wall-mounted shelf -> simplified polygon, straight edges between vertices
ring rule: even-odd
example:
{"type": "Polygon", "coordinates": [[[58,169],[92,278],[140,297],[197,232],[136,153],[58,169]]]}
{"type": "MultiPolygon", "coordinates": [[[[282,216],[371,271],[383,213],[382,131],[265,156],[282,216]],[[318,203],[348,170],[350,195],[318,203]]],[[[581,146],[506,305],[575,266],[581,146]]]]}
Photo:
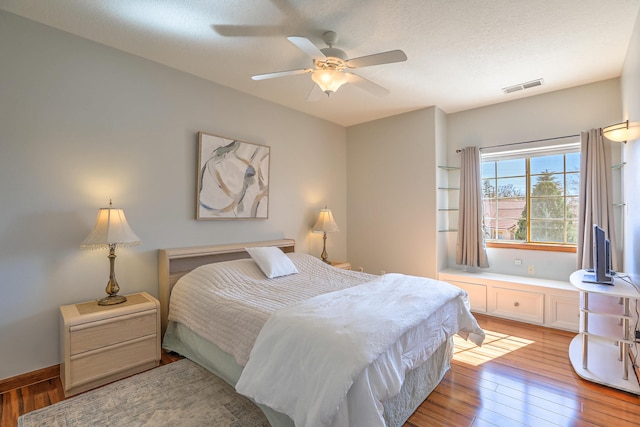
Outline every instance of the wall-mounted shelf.
{"type": "MultiPolygon", "coordinates": [[[[458,208],[453,208],[446,207],[436,209],[440,212],[447,212],[447,218],[443,218],[439,219],[440,223],[438,224],[444,229],[439,229],[438,232],[445,233],[453,232],[457,232],[459,230],[449,228],[449,224],[451,220],[449,213],[460,211],[458,208]]],[[[455,171],[460,171],[461,167],[457,166],[439,165],[438,164],[438,168],[444,170],[448,172],[455,171]]],[[[458,191],[461,189],[458,187],[449,187],[449,180],[447,180],[446,186],[437,187],[438,190],[445,191],[458,191]]],[[[446,197],[446,198],[449,205],[451,195],[446,197]]]]}
{"type": "MultiPolygon", "coordinates": [[[[620,171],[622,174],[622,169],[626,164],[626,162],[622,162],[614,165],[612,165],[612,169],[620,171]]],[[[622,202],[618,202],[620,203],[615,203],[611,206],[616,207],[624,207],[626,203],[622,202]]]]}

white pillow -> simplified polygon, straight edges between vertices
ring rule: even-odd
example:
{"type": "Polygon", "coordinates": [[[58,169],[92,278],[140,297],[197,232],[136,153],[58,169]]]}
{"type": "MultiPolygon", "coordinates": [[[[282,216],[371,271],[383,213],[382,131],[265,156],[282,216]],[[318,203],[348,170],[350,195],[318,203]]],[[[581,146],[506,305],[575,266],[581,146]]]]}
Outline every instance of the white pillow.
{"type": "Polygon", "coordinates": [[[268,278],[274,278],[291,274],[298,273],[298,271],[295,266],[287,256],[283,252],[279,247],[252,247],[245,249],[263,272],[268,278]]]}

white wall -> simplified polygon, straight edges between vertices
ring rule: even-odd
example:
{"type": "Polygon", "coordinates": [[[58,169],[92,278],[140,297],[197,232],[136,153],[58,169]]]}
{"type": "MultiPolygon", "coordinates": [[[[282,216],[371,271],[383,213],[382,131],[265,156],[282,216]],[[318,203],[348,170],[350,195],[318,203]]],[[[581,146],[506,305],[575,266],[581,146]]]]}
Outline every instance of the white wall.
{"type": "MultiPolygon", "coordinates": [[[[458,211],[437,211],[436,225],[437,231],[437,272],[447,268],[448,264],[448,241],[452,234],[443,230],[453,229],[457,229],[458,211]]],[[[435,162],[436,166],[447,166],[447,130],[448,116],[441,110],[436,107],[435,124],[435,162]]],[[[452,200],[457,197],[459,192],[444,190],[436,190],[436,200],[435,209],[454,208],[458,207],[458,200],[452,200]]],[[[446,187],[453,186],[457,179],[458,185],[460,176],[459,171],[452,171],[442,168],[436,168],[436,187],[446,187]]]]}
{"type": "Polygon", "coordinates": [[[104,207],[112,197],[115,206],[124,208],[130,225],[143,241],[142,246],[117,250],[116,272],[123,294],[144,291],[157,296],[157,248],[264,240],[284,237],[297,239],[297,250],[320,255],[322,236],[309,232],[321,207],[328,203],[341,230],[328,240],[330,256],[345,260],[347,231],[346,180],[346,132],[343,128],[157,64],[0,11],[0,286],[2,293],[0,300],[0,379],[58,364],[58,306],[102,297],[108,277],[107,251],[81,251],[79,245],[92,227],[99,207],[104,207]],[[194,212],[196,147],[198,130],[271,146],[270,203],[268,220],[226,221],[196,221],[194,212]]]}
{"type": "MultiPolygon", "coordinates": [[[[448,215],[452,223],[450,228],[456,228],[457,216],[436,211],[447,204],[446,197],[458,196],[436,192],[436,180],[444,186],[449,177],[454,185],[460,177],[454,172],[448,174],[436,168],[443,164],[459,166],[459,156],[456,149],[472,145],[480,147],[578,134],[582,131],[618,122],[622,110],[618,78],[596,83],[447,115],[434,107],[350,127],[347,132],[348,146],[348,254],[354,268],[363,267],[365,271],[377,274],[382,270],[435,277],[439,268],[461,268],[455,264],[456,233],[437,233],[446,221],[437,216],[448,215]]],[[[565,281],[576,268],[576,255],[572,253],[489,248],[488,253],[491,268],[482,271],[527,276],[528,265],[534,265],[535,277],[565,281]],[[514,259],[522,260],[520,265],[515,265],[514,259]]],[[[449,205],[458,205],[454,200],[449,205]]]]}
{"type": "Polygon", "coordinates": [[[436,195],[435,140],[436,108],[432,107],[347,128],[348,146],[347,150],[348,212],[349,235],[347,243],[349,259],[354,268],[363,267],[366,272],[377,274],[382,270],[429,277],[437,277],[436,195]]]}
{"type": "MultiPolygon", "coordinates": [[[[484,147],[517,142],[573,135],[589,129],[602,127],[619,121],[621,110],[621,104],[618,78],[605,81],[461,112],[449,115],[447,134],[447,157],[449,165],[460,165],[456,149],[471,146],[484,147]]],[[[490,268],[482,271],[527,276],[527,267],[533,264],[536,277],[560,280],[568,280],[569,275],[576,269],[576,257],[574,253],[568,253],[488,248],[490,268]],[[514,265],[514,259],[523,260],[521,265],[514,265]]],[[[455,233],[450,233],[448,248],[448,266],[456,269],[455,258],[455,233]]]]}
{"type": "MultiPolygon", "coordinates": [[[[623,160],[627,163],[624,167],[624,202],[626,202],[624,220],[625,224],[624,241],[624,263],[623,270],[631,275],[635,282],[640,284],[640,214],[640,197],[638,197],[638,183],[640,183],[640,139],[636,138],[624,144],[623,160]]],[[[628,120],[635,126],[640,126],[640,14],[637,19],[625,62],[621,78],[621,86],[623,110],[617,121],[628,120]]]]}
{"type": "MultiPolygon", "coordinates": [[[[624,144],[623,159],[626,163],[624,167],[624,200],[625,204],[623,241],[624,245],[623,271],[630,275],[634,283],[640,287],[640,214],[640,197],[638,197],[638,183],[640,183],[640,139],[636,138],[624,144]]],[[[635,127],[640,126],[640,15],[639,13],[626,57],[621,77],[621,86],[623,111],[620,120],[629,120],[635,127]]],[[[640,361],[640,344],[635,344],[636,361],[640,361]]],[[[638,314],[637,310],[634,314],[637,321],[638,314]]]]}

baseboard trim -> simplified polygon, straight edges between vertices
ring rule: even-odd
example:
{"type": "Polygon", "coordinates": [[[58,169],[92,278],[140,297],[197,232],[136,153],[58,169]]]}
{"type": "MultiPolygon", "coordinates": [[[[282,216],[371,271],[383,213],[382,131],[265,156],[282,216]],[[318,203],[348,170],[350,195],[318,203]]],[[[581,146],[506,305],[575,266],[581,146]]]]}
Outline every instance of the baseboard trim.
{"type": "Polygon", "coordinates": [[[0,380],[0,394],[19,388],[54,378],[60,376],[60,365],[54,365],[49,367],[44,368],[12,377],[0,380]]]}

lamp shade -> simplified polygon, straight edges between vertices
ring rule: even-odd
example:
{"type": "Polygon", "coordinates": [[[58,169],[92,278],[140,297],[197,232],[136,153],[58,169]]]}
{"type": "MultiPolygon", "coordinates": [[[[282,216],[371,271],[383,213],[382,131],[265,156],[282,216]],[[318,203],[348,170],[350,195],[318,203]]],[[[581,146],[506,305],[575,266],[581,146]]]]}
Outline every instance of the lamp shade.
{"type": "Polygon", "coordinates": [[[331,69],[325,69],[323,70],[318,70],[314,71],[311,77],[314,82],[320,87],[322,91],[328,94],[335,92],[344,84],[348,82],[348,76],[344,73],[340,71],[331,69]]]}
{"type": "Polygon", "coordinates": [[[93,229],[81,244],[81,248],[86,249],[91,249],[105,247],[112,245],[125,246],[135,246],[141,244],[141,240],[133,231],[128,224],[123,210],[111,207],[105,208],[100,208],[97,217],[96,222],[93,229]]]}
{"type": "Polygon", "coordinates": [[[603,135],[608,139],[612,141],[619,142],[625,142],[629,140],[630,136],[629,121],[627,121],[608,126],[602,129],[603,135]]]}
{"type": "Polygon", "coordinates": [[[320,213],[316,222],[311,231],[318,232],[339,232],[339,229],[333,218],[331,210],[330,210],[325,207],[324,209],[321,209],[320,213]]]}

